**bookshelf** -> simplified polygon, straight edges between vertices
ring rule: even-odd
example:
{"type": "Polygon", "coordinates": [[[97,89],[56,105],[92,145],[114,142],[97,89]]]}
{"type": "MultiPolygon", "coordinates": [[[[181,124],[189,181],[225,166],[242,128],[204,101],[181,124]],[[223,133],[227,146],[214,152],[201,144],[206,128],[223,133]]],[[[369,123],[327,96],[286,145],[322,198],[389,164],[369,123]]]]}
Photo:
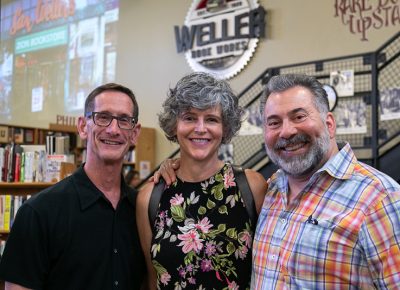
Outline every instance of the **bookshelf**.
{"type": "MultiPolygon", "coordinates": [[[[81,163],[81,156],[86,149],[86,144],[80,138],[77,133],[77,129],[75,125],[66,125],[50,123],[48,128],[38,128],[22,126],[4,125],[0,125],[0,146],[13,142],[17,144],[32,145],[46,145],[46,136],[50,133],[56,134],[61,133],[70,137],[70,150],[75,156],[75,162],[77,166],[81,163]]],[[[124,166],[135,167],[138,171],[141,162],[148,162],[150,169],[154,169],[155,165],[155,128],[142,127],[138,142],[133,150],[134,158],[133,156],[134,161],[125,161],[124,166]]]]}
{"type": "MultiPolygon", "coordinates": [[[[79,157],[86,149],[86,147],[77,134],[77,130],[76,126],[72,126],[55,124],[49,124],[49,128],[37,128],[23,127],[8,125],[0,125],[0,147],[3,147],[7,144],[14,142],[19,144],[42,145],[46,145],[46,137],[49,132],[68,134],[71,138],[71,150],[75,155],[75,164],[66,163],[61,165],[61,178],[75,169],[79,164],[79,157]],[[15,132],[18,133],[16,137],[15,132]]],[[[132,154],[134,154],[134,162],[125,162],[124,166],[131,166],[140,171],[139,164],[145,162],[152,170],[155,165],[155,128],[150,128],[142,127],[137,144],[132,150],[132,154]]],[[[54,182],[0,182],[0,201],[7,195],[15,197],[33,195],[54,184],[54,182]]],[[[9,231],[2,228],[0,230],[0,240],[6,241],[9,231]]],[[[4,289],[4,282],[0,280],[0,290],[4,289]]]]}
{"type": "MultiPolygon", "coordinates": [[[[55,183],[49,182],[0,182],[0,196],[10,195],[13,196],[25,196],[32,195],[54,184],[55,183]]],[[[2,228],[0,228],[0,239],[4,239],[8,234],[10,230],[5,230],[2,228]]]]}
{"type": "MultiPolygon", "coordinates": [[[[24,183],[18,182],[0,182],[0,200],[4,200],[3,196],[9,195],[14,196],[25,196],[32,195],[54,184],[55,183],[41,182],[29,182],[24,183]]],[[[4,241],[8,238],[9,230],[4,230],[3,227],[0,230],[0,240],[4,241]]],[[[0,281],[0,290],[4,289],[4,281],[0,281]]],[[[4,247],[4,242],[3,245],[4,247]]]]}

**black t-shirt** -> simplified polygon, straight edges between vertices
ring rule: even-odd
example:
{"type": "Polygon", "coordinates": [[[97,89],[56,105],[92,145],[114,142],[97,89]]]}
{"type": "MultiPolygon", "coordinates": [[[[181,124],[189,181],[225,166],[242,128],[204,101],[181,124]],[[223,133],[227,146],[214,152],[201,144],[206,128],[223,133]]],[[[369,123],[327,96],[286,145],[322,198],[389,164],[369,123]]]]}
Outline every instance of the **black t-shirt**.
{"type": "Polygon", "coordinates": [[[122,181],[121,188],[121,198],[116,211],[100,190],[97,189],[84,172],[81,166],[73,175],[36,195],[24,203],[19,210],[12,227],[0,265],[0,279],[29,288],[38,289],[52,289],[56,290],[69,289],[73,290],[82,289],[139,289],[145,273],[145,265],[137,231],[135,213],[135,204],[136,192],[130,188],[122,181]]]}

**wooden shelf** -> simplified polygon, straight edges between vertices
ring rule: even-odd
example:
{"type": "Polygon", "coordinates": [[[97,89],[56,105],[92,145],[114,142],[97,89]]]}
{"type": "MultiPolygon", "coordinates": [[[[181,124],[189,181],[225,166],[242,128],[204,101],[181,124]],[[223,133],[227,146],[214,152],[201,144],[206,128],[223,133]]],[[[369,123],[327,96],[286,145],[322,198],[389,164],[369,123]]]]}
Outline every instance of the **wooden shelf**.
{"type": "Polygon", "coordinates": [[[50,123],[49,126],[49,130],[52,131],[68,133],[78,133],[77,126],[65,125],[50,123]]]}
{"type": "Polygon", "coordinates": [[[17,195],[24,195],[33,194],[38,192],[48,187],[53,185],[55,183],[49,182],[0,182],[0,195],[8,194],[17,195]]]}

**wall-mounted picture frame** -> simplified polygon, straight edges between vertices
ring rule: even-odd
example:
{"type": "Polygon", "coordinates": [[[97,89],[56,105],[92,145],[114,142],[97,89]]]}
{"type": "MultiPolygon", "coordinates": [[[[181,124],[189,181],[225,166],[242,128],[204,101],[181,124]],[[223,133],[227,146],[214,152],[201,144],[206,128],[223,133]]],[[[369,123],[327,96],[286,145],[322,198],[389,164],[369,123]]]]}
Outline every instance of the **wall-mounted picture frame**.
{"type": "Polygon", "coordinates": [[[330,85],[334,88],[336,92],[338,97],[342,97],[353,96],[354,94],[354,70],[348,69],[350,70],[342,70],[332,71],[330,74],[330,85]]]}
{"type": "Polygon", "coordinates": [[[386,121],[391,120],[400,119],[400,87],[396,87],[392,88],[387,88],[379,91],[379,98],[380,120],[382,121],[386,121]]]}
{"type": "Polygon", "coordinates": [[[263,123],[262,117],[260,111],[260,107],[259,102],[254,102],[254,103],[245,109],[243,121],[240,129],[238,133],[238,137],[239,136],[258,135],[263,133],[262,123],[263,123]]]}
{"type": "Polygon", "coordinates": [[[338,102],[337,107],[334,113],[337,127],[336,132],[338,135],[347,134],[367,134],[366,111],[366,104],[361,97],[358,98],[349,98],[339,99],[338,102]]]}

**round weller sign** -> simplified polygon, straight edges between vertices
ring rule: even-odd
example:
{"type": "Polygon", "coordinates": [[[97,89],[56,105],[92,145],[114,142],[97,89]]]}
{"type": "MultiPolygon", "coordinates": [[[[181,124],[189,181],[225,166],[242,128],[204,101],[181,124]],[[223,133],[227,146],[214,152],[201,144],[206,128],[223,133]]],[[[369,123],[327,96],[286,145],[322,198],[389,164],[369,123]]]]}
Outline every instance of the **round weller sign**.
{"type": "Polygon", "coordinates": [[[177,48],[178,52],[184,52],[187,60],[191,68],[195,71],[202,71],[211,73],[217,77],[224,79],[231,78],[241,71],[251,58],[256,48],[260,37],[264,37],[265,31],[265,10],[254,0],[194,0],[185,19],[185,25],[180,28],[175,26],[175,33],[177,48]]]}

